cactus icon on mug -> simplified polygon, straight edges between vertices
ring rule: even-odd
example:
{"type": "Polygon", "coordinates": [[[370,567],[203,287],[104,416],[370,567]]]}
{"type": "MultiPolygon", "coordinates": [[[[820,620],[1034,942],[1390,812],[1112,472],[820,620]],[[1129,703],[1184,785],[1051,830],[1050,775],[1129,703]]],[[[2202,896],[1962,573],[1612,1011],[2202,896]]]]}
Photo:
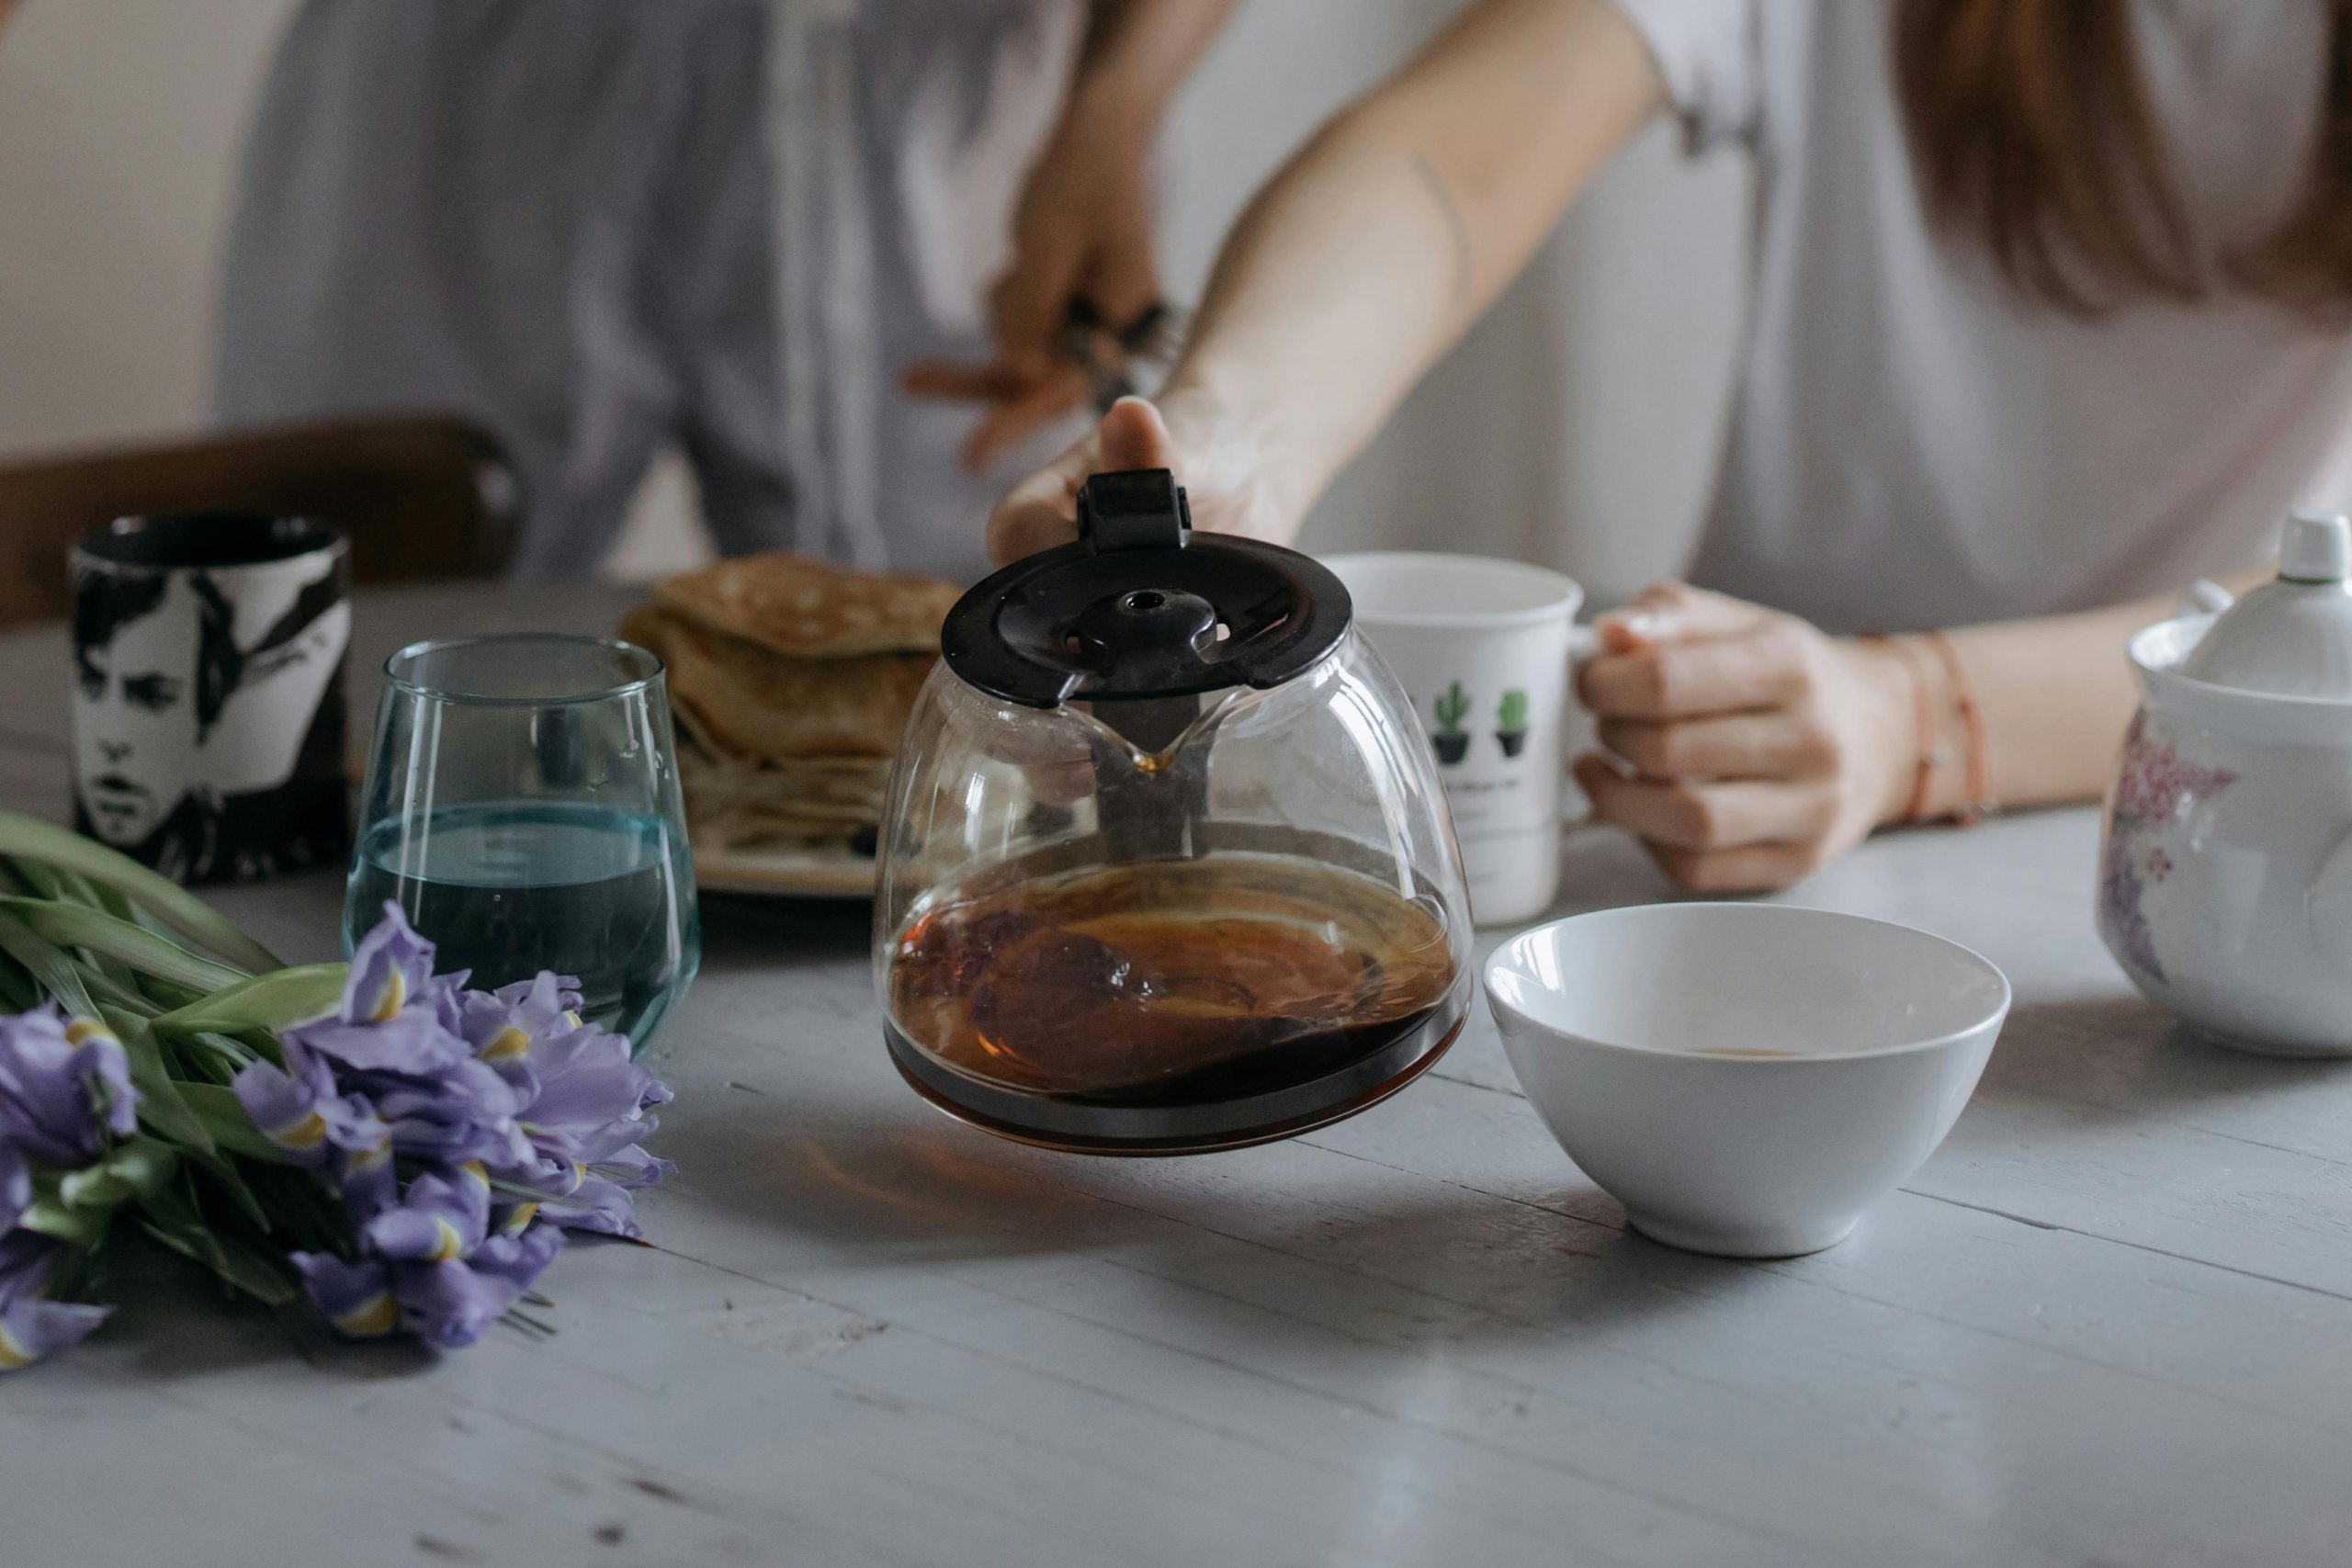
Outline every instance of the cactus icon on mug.
{"type": "Polygon", "coordinates": [[[1521,755],[1528,731],[1529,700],[1525,691],[1514,688],[1503,692],[1498,705],[1496,738],[1506,758],[1515,758],[1521,755]]]}
{"type": "Polygon", "coordinates": [[[1441,763],[1449,766],[1460,763],[1466,755],[1470,736],[1463,728],[1463,722],[1472,710],[1473,703],[1458,680],[1449,683],[1447,692],[1434,700],[1432,708],[1439,728],[1431,740],[1441,763]]]}

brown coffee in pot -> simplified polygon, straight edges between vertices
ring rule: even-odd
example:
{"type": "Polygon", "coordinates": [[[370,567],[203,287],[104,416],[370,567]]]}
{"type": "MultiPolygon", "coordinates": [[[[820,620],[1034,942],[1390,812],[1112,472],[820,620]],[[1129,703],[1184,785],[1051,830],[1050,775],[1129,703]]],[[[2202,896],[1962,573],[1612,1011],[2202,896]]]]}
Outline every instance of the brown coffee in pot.
{"type": "Polygon", "coordinates": [[[1240,1099],[1313,1080],[1363,1060],[1425,1023],[1446,1000],[1457,976],[1439,912],[1369,878],[1312,862],[1269,855],[1233,854],[1104,868],[1022,883],[972,897],[936,897],[899,936],[890,954],[888,988],[893,1021],[918,1048],[965,1074],[1016,1091],[1121,1106],[1174,1106],[1240,1099]]]}

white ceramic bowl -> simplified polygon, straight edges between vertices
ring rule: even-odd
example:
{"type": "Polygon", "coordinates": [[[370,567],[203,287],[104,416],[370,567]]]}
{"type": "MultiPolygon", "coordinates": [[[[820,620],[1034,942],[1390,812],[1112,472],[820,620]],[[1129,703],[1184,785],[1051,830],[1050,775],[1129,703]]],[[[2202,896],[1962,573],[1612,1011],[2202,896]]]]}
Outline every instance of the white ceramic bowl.
{"type": "Polygon", "coordinates": [[[1842,1240],[1866,1209],[1912,1173],[1944,1138],[1976,1084],[2010,1004],[2009,984],[1991,963],[1958,944],[1909,928],[1842,913],[1771,905],[1718,903],[1632,907],[1574,917],[1531,930],[1505,943],[1487,967],[1487,994],[1515,1072],[1549,1129],[1585,1173],[1624,1205],[1630,1224],[1654,1239],[1690,1250],[1736,1258],[1808,1253],[1842,1240]]]}

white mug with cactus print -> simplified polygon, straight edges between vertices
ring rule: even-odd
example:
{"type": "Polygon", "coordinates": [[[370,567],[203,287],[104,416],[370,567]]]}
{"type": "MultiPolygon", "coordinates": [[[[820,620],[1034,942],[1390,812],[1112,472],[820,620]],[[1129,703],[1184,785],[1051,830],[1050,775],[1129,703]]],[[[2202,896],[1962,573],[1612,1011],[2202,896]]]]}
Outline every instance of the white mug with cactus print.
{"type": "Polygon", "coordinates": [[[1584,592],[1574,580],[1543,568],[1498,558],[1419,552],[1365,552],[1324,558],[1354,599],[1354,621],[1408,691],[1438,761],[1463,853],[1474,917],[1481,925],[1526,920],[1550,908],[1558,887],[1566,718],[1571,704],[1570,661],[1583,648],[1574,619],[1584,592]]]}

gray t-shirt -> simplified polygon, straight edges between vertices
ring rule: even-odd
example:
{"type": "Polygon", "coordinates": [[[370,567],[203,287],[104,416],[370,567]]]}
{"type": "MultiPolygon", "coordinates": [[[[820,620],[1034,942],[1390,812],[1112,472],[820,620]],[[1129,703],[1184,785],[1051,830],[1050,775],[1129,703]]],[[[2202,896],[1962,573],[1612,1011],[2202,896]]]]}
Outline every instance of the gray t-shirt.
{"type": "MultiPolygon", "coordinates": [[[[2091,322],[2073,320],[2019,296],[2000,279],[1980,244],[1929,224],[1915,180],[1891,61],[1893,6],[1875,0],[1614,0],[1647,40],[1693,149],[1744,144],[1759,166],[1748,304],[1728,434],[1693,581],[1800,614],[1833,630],[1905,629],[2079,609],[2160,592],[2256,563],[2290,504],[2352,504],[2352,339],[2253,299],[2229,298],[2201,309],[2137,302],[2091,322]]],[[[2143,78],[2186,205],[2201,229],[2225,244],[2259,241],[2291,209],[2309,167],[2328,39],[2322,0],[2138,0],[2132,8],[2143,78]]]]}

